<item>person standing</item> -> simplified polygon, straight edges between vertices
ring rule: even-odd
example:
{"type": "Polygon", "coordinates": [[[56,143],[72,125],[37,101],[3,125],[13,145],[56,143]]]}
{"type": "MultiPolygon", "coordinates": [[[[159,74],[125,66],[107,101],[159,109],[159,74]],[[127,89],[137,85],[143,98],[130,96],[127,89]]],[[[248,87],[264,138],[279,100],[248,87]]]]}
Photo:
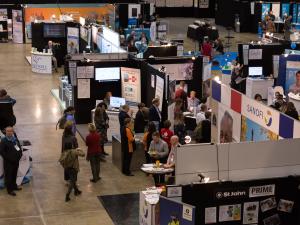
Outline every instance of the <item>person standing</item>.
{"type": "Polygon", "coordinates": [[[200,101],[197,97],[196,99],[196,93],[195,91],[191,91],[190,94],[190,98],[188,98],[188,110],[191,112],[196,112],[198,107],[200,103],[200,101]]]}
{"type": "Polygon", "coordinates": [[[208,56],[210,59],[212,56],[212,46],[210,42],[209,42],[207,38],[204,38],[204,41],[202,45],[201,46],[201,54],[204,56],[208,56]]]}
{"type": "MultiPolygon", "coordinates": [[[[67,121],[65,125],[65,126],[62,138],[62,152],[68,149],[74,149],[78,148],[78,144],[77,139],[74,134],[72,130],[72,123],[71,121],[67,121]]],[[[66,170],[64,170],[64,179],[65,181],[69,181],[69,179],[70,179],[66,170]]]]}
{"type": "Polygon", "coordinates": [[[169,149],[170,151],[171,145],[170,141],[172,136],[174,135],[173,131],[170,130],[171,124],[172,123],[168,120],[167,119],[164,123],[164,128],[161,129],[160,133],[163,140],[168,144],[169,149]]]}
{"type": "Polygon", "coordinates": [[[135,143],[134,135],[131,129],[132,124],[131,119],[132,118],[126,118],[124,121],[124,126],[121,134],[121,138],[123,157],[123,162],[122,171],[124,175],[129,176],[135,176],[131,173],[130,169],[131,161],[135,143]]]}
{"type": "Polygon", "coordinates": [[[160,110],[159,111],[160,102],[159,98],[154,98],[152,101],[152,105],[149,109],[149,122],[153,122],[155,124],[156,128],[156,130],[160,130],[159,129],[161,125],[161,122],[162,118],[160,110]]]}
{"type": "Polygon", "coordinates": [[[1,89],[0,92],[0,102],[9,102],[13,104],[11,105],[15,105],[16,101],[16,100],[10,97],[5,89],[1,89]]]}
{"type": "Polygon", "coordinates": [[[101,136],[101,140],[100,144],[103,152],[102,152],[104,156],[110,155],[109,154],[105,152],[104,145],[104,144],[108,142],[107,131],[107,130],[109,127],[109,118],[106,112],[107,106],[104,102],[102,102],[98,104],[94,115],[94,121],[97,131],[98,132],[99,132],[101,136]]]}
{"type": "Polygon", "coordinates": [[[99,144],[100,142],[101,144],[101,138],[99,133],[97,133],[96,128],[94,124],[88,124],[89,133],[86,138],[86,144],[88,148],[87,151],[87,159],[90,163],[92,173],[93,177],[90,181],[95,183],[102,178],[99,176],[100,172],[100,162],[102,150],[99,144]]]}
{"type": "Polygon", "coordinates": [[[182,107],[182,111],[185,112],[187,110],[188,106],[187,94],[185,90],[185,85],[186,87],[185,81],[180,81],[179,88],[176,90],[175,95],[175,99],[181,98],[179,99],[181,99],[183,104],[182,107]]]}
{"type": "Polygon", "coordinates": [[[144,103],[140,103],[139,105],[138,103],[138,112],[136,114],[134,122],[134,129],[135,133],[144,133],[147,122],[144,113],[145,104],[144,103]]]}
{"type": "Polygon", "coordinates": [[[284,25],[284,39],[286,40],[290,40],[290,36],[291,32],[292,24],[291,25],[292,16],[285,16],[284,25]]]}
{"type": "Polygon", "coordinates": [[[112,97],[112,92],[108,91],[110,92],[106,92],[106,94],[103,100],[103,104],[104,102],[107,106],[108,108],[110,105],[110,97],[112,97]]]}
{"type": "Polygon", "coordinates": [[[118,116],[119,118],[120,130],[120,134],[121,134],[125,125],[124,126],[124,122],[126,118],[131,119],[131,117],[129,115],[129,106],[127,105],[123,105],[122,107],[121,105],[120,111],[118,116]]]}
{"type": "Polygon", "coordinates": [[[64,115],[66,115],[66,121],[68,121],[72,122],[72,131],[75,137],[77,129],[76,128],[75,114],[75,108],[72,106],[70,106],[66,108],[64,112],[64,115]]]}
{"type": "Polygon", "coordinates": [[[184,117],[182,113],[178,113],[180,114],[176,114],[174,118],[174,130],[175,136],[176,134],[179,138],[179,141],[181,145],[185,144],[185,138],[186,132],[185,128],[184,117]]]}
{"type": "Polygon", "coordinates": [[[16,196],[16,193],[13,191],[18,191],[22,189],[17,186],[16,182],[19,165],[19,162],[22,156],[22,151],[20,143],[14,132],[14,129],[11,127],[7,127],[5,130],[5,137],[3,137],[0,143],[0,155],[2,156],[4,165],[5,183],[7,190],[8,194],[12,196],[16,196]]]}

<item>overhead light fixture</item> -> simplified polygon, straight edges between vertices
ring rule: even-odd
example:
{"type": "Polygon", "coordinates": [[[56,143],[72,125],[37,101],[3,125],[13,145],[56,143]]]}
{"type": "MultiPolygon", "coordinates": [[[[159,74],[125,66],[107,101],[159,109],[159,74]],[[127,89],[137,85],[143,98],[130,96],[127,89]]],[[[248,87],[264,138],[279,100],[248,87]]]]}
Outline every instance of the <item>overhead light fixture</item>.
{"type": "Polygon", "coordinates": [[[288,56],[287,52],[285,55],[284,53],[284,57],[288,57],[288,56]]]}
{"type": "Polygon", "coordinates": [[[195,60],[196,59],[195,56],[192,56],[192,60],[195,60]]]}
{"type": "Polygon", "coordinates": [[[215,76],[214,79],[216,82],[221,83],[220,78],[219,76],[215,76]]]}

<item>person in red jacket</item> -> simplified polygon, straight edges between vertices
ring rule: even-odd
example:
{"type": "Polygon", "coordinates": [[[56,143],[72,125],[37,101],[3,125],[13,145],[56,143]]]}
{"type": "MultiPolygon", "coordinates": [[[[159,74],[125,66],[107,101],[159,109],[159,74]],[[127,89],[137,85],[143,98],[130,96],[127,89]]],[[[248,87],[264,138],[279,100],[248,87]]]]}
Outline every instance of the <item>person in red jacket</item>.
{"type": "Polygon", "coordinates": [[[201,51],[202,55],[207,56],[209,56],[211,59],[212,55],[212,46],[208,40],[206,39],[204,39],[204,41],[201,47],[201,51]]]}
{"type": "Polygon", "coordinates": [[[97,131],[96,133],[96,128],[94,124],[88,124],[89,133],[86,138],[86,144],[88,148],[87,151],[87,160],[90,161],[91,169],[93,177],[93,179],[90,179],[90,181],[95,183],[102,178],[99,176],[100,172],[100,161],[101,157],[102,149],[100,145],[101,136],[100,135],[97,131]]]}
{"type": "Polygon", "coordinates": [[[170,141],[171,137],[175,134],[170,130],[171,124],[172,123],[168,120],[167,119],[164,123],[164,128],[161,129],[160,134],[163,140],[168,144],[169,150],[171,149],[171,145],[170,141]]]}

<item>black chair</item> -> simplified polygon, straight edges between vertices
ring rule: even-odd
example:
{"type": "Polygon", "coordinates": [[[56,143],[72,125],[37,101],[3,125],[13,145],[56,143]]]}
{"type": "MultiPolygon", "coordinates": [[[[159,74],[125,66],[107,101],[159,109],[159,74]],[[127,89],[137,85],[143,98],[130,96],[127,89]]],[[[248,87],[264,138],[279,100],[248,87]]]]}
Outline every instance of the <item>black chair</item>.
{"type": "Polygon", "coordinates": [[[0,130],[4,130],[6,127],[10,126],[14,126],[16,123],[16,118],[13,111],[13,104],[10,102],[0,102],[0,130]]]}

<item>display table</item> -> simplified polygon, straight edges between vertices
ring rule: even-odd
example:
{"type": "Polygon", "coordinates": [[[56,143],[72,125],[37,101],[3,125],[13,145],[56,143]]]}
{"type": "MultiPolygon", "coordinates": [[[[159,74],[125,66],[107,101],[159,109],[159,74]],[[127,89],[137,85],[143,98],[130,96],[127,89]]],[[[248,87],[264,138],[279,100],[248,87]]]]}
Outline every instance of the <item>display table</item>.
{"type": "MultiPolygon", "coordinates": [[[[135,134],[136,142],[136,149],[133,153],[131,163],[131,171],[135,171],[140,170],[141,165],[145,162],[145,154],[144,147],[143,143],[138,140],[142,140],[143,134],[135,134]]],[[[112,135],[112,161],[115,166],[122,171],[123,159],[122,149],[121,138],[119,135],[112,135]]]]}
{"type": "Polygon", "coordinates": [[[171,174],[174,170],[174,168],[167,168],[167,169],[162,167],[162,165],[161,163],[159,168],[155,167],[155,164],[151,163],[152,164],[143,164],[141,168],[142,171],[148,174],[158,174],[156,175],[171,174]]]}
{"type": "MultiPolygon", "coordinates": [[[[113,141],[112,140],[112,136],[115,135],[119,135],[120,133],[120,128],[118,114],[119,116],[119,111],[113,111],[110,110],[106,111],[109,118],[109,127],[107,131],[107,137],[109,142],[113,141]]],[[[94,123],[94,118],[95,110],[94,108],[91,112],[92,123],[94,123]]]]}
{"type": "Polygon", "coordinates": [[[300,97],[297,93],[296,95],[290,92],[288,95],[289,99],[289,102],[292,102],[294,105],[299,114],[300,114],[300,97]]]}
{"type": "Polygon", "coordinates": [[[268,89],[269,87],[273,87],[274,83],[274,79],[270,79],[252,78],[247,78],[246,83],[246,96],[253,99],[256,94],[260,94],[262,97],[262,99],[267,99],[268,95],[268,89]]]}
{"type": "Polygon", "coordinates": [[[32,72],[44,74],[52,74],[52,53],[46,53],[40,52],[34,51],[36,52],[31,52],[31,62],[32,72]]]}

